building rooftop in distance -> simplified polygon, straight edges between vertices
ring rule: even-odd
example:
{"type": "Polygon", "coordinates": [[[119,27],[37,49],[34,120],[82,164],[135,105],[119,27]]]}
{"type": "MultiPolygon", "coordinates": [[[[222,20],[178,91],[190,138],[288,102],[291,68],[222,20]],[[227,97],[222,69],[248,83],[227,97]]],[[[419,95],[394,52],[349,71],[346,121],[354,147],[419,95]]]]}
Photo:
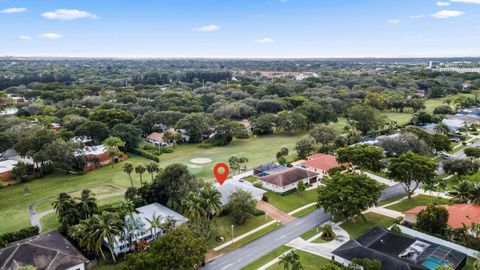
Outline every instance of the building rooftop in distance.
{"type": "MultiPolygon", "coordinates": [[[[473,223],[477,224],[480,223],[480,206],[472,204],[454,204],[450,205],[443,206],[448,210],[449,218],[447,223],[449,227],[454,228],[462,228],[464,223],[469,228],[473,223]]],[[[412,214],[416,215],[426,208],[426,206],[417,206],[405,212],[405,214],[412,214]]]]}
{"type": "Polygon", "coordinates": [[[261,177],[260,180],[274,185],[283,187],[291,184],[303,179],[309,179],[318,176],[320,174],[315,172],[295,167],[291,167],[293,168],[288,168],[284,170],[281,170],[269,175],[261,177]]]}
{"type": "Polygon", "coordinates": [[[19,161],[13,160],[3,160],[5,161],[0,161],[0,173],[2,173],[12,171],[12,170],[18,162],[19,161]]]}

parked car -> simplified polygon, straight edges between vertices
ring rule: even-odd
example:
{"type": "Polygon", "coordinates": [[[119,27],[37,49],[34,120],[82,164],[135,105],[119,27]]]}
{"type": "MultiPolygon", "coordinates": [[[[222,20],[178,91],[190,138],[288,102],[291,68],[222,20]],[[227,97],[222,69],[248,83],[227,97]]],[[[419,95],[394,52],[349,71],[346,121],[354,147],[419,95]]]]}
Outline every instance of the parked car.
{"type": "Polygon", "coordinates": [[[450,138],[450,141],[458,143],[462,142],[461,141],[461,139],[457,137],[453,137],[455,138],[450,138]]]}

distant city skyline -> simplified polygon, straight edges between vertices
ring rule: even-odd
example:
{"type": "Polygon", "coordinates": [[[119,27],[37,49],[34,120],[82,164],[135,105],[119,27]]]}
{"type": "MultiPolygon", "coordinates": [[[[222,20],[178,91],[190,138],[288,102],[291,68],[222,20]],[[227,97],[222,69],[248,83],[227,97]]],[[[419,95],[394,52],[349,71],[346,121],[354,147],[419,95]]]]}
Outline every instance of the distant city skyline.
{"type": "Polygon", "coordinates": [[[265,0],[146,0],[142,1],[124,0],[81,1],[61,0],[0,0],[0,56],[94,57],[145,58],[310,58],[413,57],[447,57],[480,56],[480,0],[446,0],[442,1],[418,0],[265,0]]]}

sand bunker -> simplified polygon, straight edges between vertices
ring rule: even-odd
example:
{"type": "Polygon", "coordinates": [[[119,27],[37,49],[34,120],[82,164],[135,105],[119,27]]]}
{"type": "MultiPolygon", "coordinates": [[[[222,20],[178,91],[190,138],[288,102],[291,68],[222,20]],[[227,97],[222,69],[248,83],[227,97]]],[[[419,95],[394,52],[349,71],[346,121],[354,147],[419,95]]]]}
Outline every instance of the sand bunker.
{"type": "Polygon", "coordinates": [[[190,160],[190,163],[197,164],[207,164],[212,162],[212,160],[207,158],[195,158],[190,160]]]}

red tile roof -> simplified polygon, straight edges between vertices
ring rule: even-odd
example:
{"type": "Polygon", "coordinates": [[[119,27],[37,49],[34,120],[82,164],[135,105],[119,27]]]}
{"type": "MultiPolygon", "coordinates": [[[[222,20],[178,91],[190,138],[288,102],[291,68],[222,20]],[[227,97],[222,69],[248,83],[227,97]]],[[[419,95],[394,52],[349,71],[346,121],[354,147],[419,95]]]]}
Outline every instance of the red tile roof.
{"type": "Polygon", "coordinates": [[[303,162],[302,164],[308,167],[311,167],[325,171],[327,171],[333,168],[339,167],[340,165],[337,161],[335,156],[326,154],[318,153],[307,157],[307,161],[303,162]]]}
{"type": "MultiPolygon", "coordinates": [[[[448,206],[443,206],[448,210],[449,214],[448,225],[452,228],[462,228],[464,223],[468,227],[475,223],[480,223],[480,206],[472,204],[455,204],[448,206]]],[[[405,212],[405,214],[417,214],[426,208],[426,206],[417,206],[405,212]]]]}
{"type": "Polygon", "coordinates": [[[161,142],[162,140],[163,142],[163,134],[157,133],[158,132],[154,132],[150,134],[147,136],[147,140],[148,139],[161,142]]]}

